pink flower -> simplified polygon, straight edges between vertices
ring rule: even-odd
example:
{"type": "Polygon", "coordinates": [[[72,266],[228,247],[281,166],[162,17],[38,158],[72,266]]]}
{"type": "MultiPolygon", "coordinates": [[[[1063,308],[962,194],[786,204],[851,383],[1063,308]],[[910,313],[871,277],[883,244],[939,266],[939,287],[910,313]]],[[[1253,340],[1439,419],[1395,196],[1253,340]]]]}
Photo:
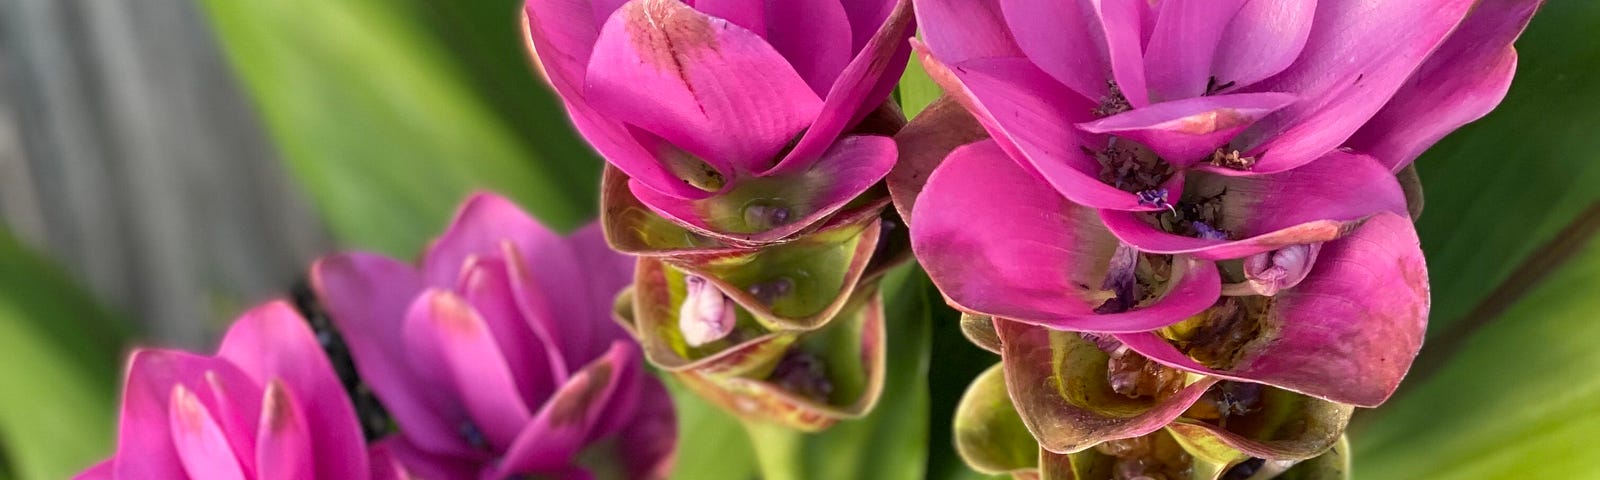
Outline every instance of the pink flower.
{"type": "Polygon", "coordinates": [[[448,231],[427,250],[418,268],[374,254],[352,253],[323,258],[312,269],[313,286],[348,344],[358,371],[397,422],[400,434],[382,443],[403,466],[427,479],[504,478],[519,475],[582,475],[597,467],[618,467],[630,478],[664,478],[673,458],[676,428],[670,399],[661,384],[642,368],[639,351],[609,317],[616,293],[631,280],[631,260],[608,250],[594,225],[566,238],[553,234],[504,198],[480,193],[464,203],[448,231]]]}
{"type": "MultiPolygon", "coordinates": [[[[287,303],[274,302],[248,312],[230,329],[215,357],[170,350],[140,349],[131,355],[122,405],[116,454],[110,459],[78,475],[79,479],[217,479],[321,479],[396,478],[369,473],[369,457],[353,408],[331,366],[304,320],[287,303]]],[[[380,463],[384,453],[375,452],[380,463]]]]}
{"type": "Polygon", "coordinates": [[[882,179],[896,160],[896,146],[888,136],[904,121],[887,100],[907,62],[912,25],[909,0],[797,0],[778,2],[643,0],[528,0],[525,9],[528,40],[546,76],[567,107],[575,126],[609,163],[631,178],[628,191],[652,211],[700,234],[750,243],[766,243],[788,237],[835,213],[882,179]]]}

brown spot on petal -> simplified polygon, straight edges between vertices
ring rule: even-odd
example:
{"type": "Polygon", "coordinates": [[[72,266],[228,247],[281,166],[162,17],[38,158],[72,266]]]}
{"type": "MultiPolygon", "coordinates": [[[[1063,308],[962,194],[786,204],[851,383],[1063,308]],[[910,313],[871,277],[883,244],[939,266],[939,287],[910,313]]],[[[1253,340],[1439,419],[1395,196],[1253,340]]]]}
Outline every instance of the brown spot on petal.
{"type": "MultiPolygon", "coordinates": [[[[1204,135],[1234,128],[1250,123],[1250,118],[1233,109],[1220,109],[1190,116],[1180,120],[1174,131],[1194,135],[1204,135]]],[[[1234,151],[1233,156],[1238,158],[1238,152],[1234,151]]]]}
{"type": "Polygon", "coordinates": [[[438,292],[433,295],[430,306],[434,321],[447,332],[464,336],[476,334],[481,326],[479,322],[473,321],[477,315],[472,306],[460,297],[452,293],[444,292],[438,292]]]}
{"type": "Polygon", "coordinates": [[[171,395],[171,406],[180,426],[186,433],[195,434],[201,431],[207,415],[206,408],[192,392],[182,385],[178,385],[173,388],[171,395]]]}
{"type": "Polygon", "coordinates": [[[627,23],[627,31],[642,59],[661,69],[674,71],[688,83],[683,65],[690,54],[716,48],[715,33],[709,19],[678,0],[644,0],[625,4],[623,14],[627,23]]]}
{"type": "Polygon", "coordinates": [[[276,433],[293,427],[294,409],[287,389],[280,380],[274,379],[268,385],[265,391],[262,406],[262,425],[276,433]]]}
{"type": "Polygon", "coordinates": [[[584,415],[603,393],[610,382],[613,374],[613,366],[608,363],[596,363],[572,378],[562,392],[555,397],[551,412],[550,424],[557,427],[579,423],[586,420],[584,415]]]}

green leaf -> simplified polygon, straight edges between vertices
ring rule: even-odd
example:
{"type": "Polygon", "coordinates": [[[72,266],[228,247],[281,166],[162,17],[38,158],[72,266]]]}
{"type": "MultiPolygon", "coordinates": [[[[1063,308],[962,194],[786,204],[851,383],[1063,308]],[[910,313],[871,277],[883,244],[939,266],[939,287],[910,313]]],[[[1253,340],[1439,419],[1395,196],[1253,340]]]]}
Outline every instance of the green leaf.
{"type": "Polygon", "coordinates": [[[1600,311],[1600,295],[1594,295],[1600,282],[1600,239],[1591,239],[1582,253],[1554,273],[1495,322],[1476,332],[1438,374],[1415,386],[1403,397],[1390,401],[1354,439],[1356,479],[1586,478],[1594,476],[1593,444],[1600,435],[1600,363],[1600,323],[1593,312],[1600,311]]]}
{"type": "Polygon", "coordinates": [[[909,120],[913,118],[943,94],[942,90],[931,78],[926,72],[917,56],[913,55],[898,85],[897,96],[903,112],[909,120]]]}
{"type": "Polygon", "coordinates": [[[1600,197],[1600,143],[1594,142],[1595,128],[1600,122],[1600,42],[1593,42],[1592,27],[1600,16],[1600,2],[1547,2],[1517,45],[1520,57],[1518,72],[1509,95],[1497,111],[1447,138],[1418,161],[1418,169],[1425,187],[1426,207],[1418,226],[1430,268],[1433,297],[1430,338],[1464,320],[1526,261],[1600,197]]]}
{"type": "MultiPolygon", "coordinates": [[[[843,421],[820,433],[806,434],[770,424],[750,423],[746,426],[760,461],[762,477],[767,480],[830,479],[923,479],[927,460],[928,442],[928,402],[929,312],[927,291],[931,285],[919,270],[901,266],[884,279],[888,339],[887,379],[882,396],[872,413],[860,419],[843,421]]],[[[946,443],[948,436],[931,441],[946,443]]]]}
{"type": "Polygon", "coordinates": [[[5,353],[0,365],[0,408],[0,478],[35,479],[62,479],[111,454],[120,359],[127,331],[112,315],[97,307],[94,300],[57,267],[24,247],[6,232],[0,230],[0,351],[5,353]]]}
{"type": "Polygon", "coordinates": [[[600,165],[568,128],[565,114],[532,72],[523,54],[515,0],[454,3],[363,0],[204,0],[204,5],[229,59],[261,113],[282,154],[337,236],[347,243],[403,257],[413,256],[442,226],[453,209],[472,189],[487,188],[506,194],[553,227],[568,229],[593,216],[600,165]]]}

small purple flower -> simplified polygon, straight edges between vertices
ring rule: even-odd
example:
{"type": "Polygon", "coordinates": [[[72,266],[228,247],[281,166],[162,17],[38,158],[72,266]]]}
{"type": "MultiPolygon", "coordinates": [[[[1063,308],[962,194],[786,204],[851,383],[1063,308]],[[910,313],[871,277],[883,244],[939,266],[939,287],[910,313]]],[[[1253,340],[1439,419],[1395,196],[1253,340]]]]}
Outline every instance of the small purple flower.
{"type": "Polygon", "coordinates": [[[661,384],[642,368],[639,350],[609,318],[615,295],[630,281],[631,260],[607,249],[595,225],[566,238],[551,233],[504,198],[480,193],[465,202],[449,229],[425,253],[418,268],[377,255],[361,253],[335,255],[318,261],[312,271],[313,286],[349,345],[357,369],[398,424],[399,434],[383,443],[401,465],[420,476],[435,479],[500,478],[521,475],[580,475],[597,466],[621,468],[630,478],[664,478],[673,459],[676,425],[670,400],[661,384]]]}
{"type": "MultiPolygon", "coordinates": [[[[393,469],[369,468],[369,457],[353,408],[330,363],[303,319],[286,303],[274,302],[247,312],[230,329],[216,356],[204,356],[173,350],[140,349],[130,357],[120,419],[117,450],[112,458],[78,475],[77,479],[276,480],[395,479],[393,469]]],[[[387,461],[387,454],[375,448],[372,459],[373,467],[387,461]]]]}
{"type": "Polygon", "coordinates": [[[896,159],[896,146],[889,136],[904,121],[887,100],[910,56],[907,41],[913,31],[909,0],[805,0],[754,2],[654,0],[608,1],[529,0],[524,8],[529,45],[579,130],[610,164],[630,178],[628,192],[653,212],[697,233],[742,242],[764,243],[786,238],[835,213],[884,177],[896,159]]]}

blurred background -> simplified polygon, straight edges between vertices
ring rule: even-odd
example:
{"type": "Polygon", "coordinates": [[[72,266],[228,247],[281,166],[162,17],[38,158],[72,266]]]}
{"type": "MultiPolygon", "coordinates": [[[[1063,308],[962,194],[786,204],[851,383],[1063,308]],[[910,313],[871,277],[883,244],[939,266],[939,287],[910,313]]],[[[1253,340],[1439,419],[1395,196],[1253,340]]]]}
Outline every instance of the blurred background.
{"type": "MultiPolygon", "coordinates": [[[[518,29],[518,1],[367,0],[0,0],[0,473],[0,479],[62,479],[110,452],[121,360],[131,344],[206,349],[239,310],[285,293],[312,259],[338,247],[411,258],[443,226],[455,204],[474,188],[501,190],[553,227],[569,230],[594,216],[600,162],[572,133],[556,102],[529,68],[518,29]]],[[[1382,409],[1361,413],[1352,428],[1357,478],[1600,478],[1591,464],[1600,418],[1600,229],[1600,41],[1600,1],[1551,0],[1519,44],[1522,65],[1511,93],[1498,112],[1448,138],[1418,163],[1428,199],[1419,227],[1431,267],[1434,301],[1428,344],[1401,392],[1382,409]]],[[[680,478],[970,478],[949,448],[948,416],[967,381],[995,359],[967,345],[926,281],[904,273],[890,303],[908,333],[892,336],[890,408],[821,436],[795,436],[800,466],[762,467],[738,424],[683,397],[680,478]]],[[[938,92],[913,70],[898,94],[913,112],[938,92]]]]}

